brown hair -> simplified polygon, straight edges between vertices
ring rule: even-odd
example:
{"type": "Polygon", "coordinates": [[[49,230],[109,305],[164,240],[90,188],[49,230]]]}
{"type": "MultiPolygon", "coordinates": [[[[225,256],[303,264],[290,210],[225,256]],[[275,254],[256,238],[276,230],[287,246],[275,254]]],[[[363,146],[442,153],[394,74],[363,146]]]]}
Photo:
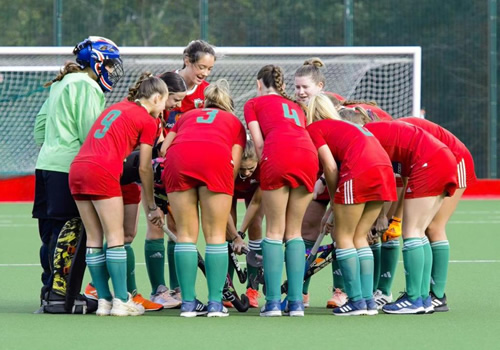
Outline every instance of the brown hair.
{"type": "Polygon", "coordinates": [[[248,138],[247,137],[246,145],[242,155],[242,160],[248,160],[250,159],[254,160],[258,160],[257,154],[256,153],[254,143],[252,139],[248,138]]]}
{"type": "Polygon", "coordinates": [[[52,80],[47,82],[43,85],[45,88],[49,87],[54,83],[58,81],[61,81],[67,74],[74,73],[82,72],[83,70],[80,66],[80,65],[74,62],[69,62],[64,63],[66,64],[60,69],[60,70],[57,76],[52,80]]]}
{"type": "Polygon", "coordinates": [[[319,68],[324,67],[324,63],[318,57],[314,57],[305,61],[301,67],[295,72],[295,77],[310,77],[312,81],[316,84],[323,83],[323,85],[326,85],[326,80],[324,75],[319,68]]]}
{"type": "Polygon", "coordinates": [[[286,93],[284,85],[284,74],[282,68],[278,66],[272,65],[266,65],[260,69],[257,75],[257,79],[262,81],[267,88],[273,87],[281,96],[295,103],[295,100],[286,93]]]}
{"type": "Polygon", "coordinates": [[[373,100],[345,100],[340,103],[344,106],[354,105],[359,104],[364,104],[378,107],[378,104],[373,100]]]}
{"type": "Polygon", "coordinates": [[[224,79],[220,79],[206,87],[204,91],[205,98],[205,102],[204,104],[205,108],[216,108],[232,113],[234,112],[234,103],[230,94],[228,81],[224,79]]]}
{"type": "Polygon", "coordinates": [[[370,122],[374,121],[378,121],[380,120],[376,114],[370,115],[366,110],[361,107],[355,106],[357,107],[351,108],[342,107],[339,111],[339,114],[342,119],[348,121],[358,124],[363,125],[370,122]]]}
{"type": "MultiPolygon", "coordinates": [[[[208,54],[213,56],[215,62],[216,58],[214,48],[210,44],[205,41],[201,40],[192,40],[184,50],[183,53],[184,58],[188,58],[190,63],[195,63],[205,55],[208,54]]],[[[183,67],[185,69],[185,63],[183,67]]]]}
{"type": "Polygon", "coordinates": [[[135,85],[129,88],[129,93],[127,97],[128,101],[134,101],[138,99],[144,98],[148,99],[149,98],[156,93],[158,93],[163,96],[166,94],[168,95],[168,88],[164,81],[158,77],[154,77],[150,72],[143,72],[139,78],[136,82],[135,85]]]}

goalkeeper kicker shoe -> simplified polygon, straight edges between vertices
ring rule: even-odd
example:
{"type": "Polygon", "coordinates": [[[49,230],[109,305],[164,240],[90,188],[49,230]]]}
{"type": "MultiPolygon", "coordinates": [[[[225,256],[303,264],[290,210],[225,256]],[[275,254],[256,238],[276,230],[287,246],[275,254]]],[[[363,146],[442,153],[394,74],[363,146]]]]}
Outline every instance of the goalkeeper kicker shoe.
{"type": "Polygon", "coordinates": [[[383,312],[390,314],[421,314],[426,313],[422,303],[422,298],[420,297],[413,301],[408,296],[405,291],[395,302],[387,304],[382,308],[383,312]]]}
{"type": "Polygon", "coordinates": [[[203,316],[207,314],[207,306],[198,300],[196,299],[193,301],[183,301],[181,307],[181,311],[180,316],[183,317],[190,317],[203,316]]]}

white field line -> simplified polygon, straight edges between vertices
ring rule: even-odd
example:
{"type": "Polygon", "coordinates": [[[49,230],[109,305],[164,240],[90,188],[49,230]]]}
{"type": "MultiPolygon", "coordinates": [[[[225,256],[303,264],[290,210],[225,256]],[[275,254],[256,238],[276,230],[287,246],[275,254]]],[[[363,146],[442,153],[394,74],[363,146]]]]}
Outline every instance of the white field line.
{"type": "MultiPolygon", "coordinates": [[[[500,260],[450,260],[450,263],[460,263],[475,264],[496,263],[500,263],[500,260]]],[[[30,263],[28,264],[0,264],[0,267],[40,267],[40,263],[30,263]]],[[[143,266],[145,266],[145,263],[136,263],[136,265],[143,266]]],[[[240,265],[246,265],[246,262],[239,262],[240,265]]],[[[398,261],[401,265],[404,261],[398,261]]],[[[166,266],[169,263],[165,263],[166,266]]]]}

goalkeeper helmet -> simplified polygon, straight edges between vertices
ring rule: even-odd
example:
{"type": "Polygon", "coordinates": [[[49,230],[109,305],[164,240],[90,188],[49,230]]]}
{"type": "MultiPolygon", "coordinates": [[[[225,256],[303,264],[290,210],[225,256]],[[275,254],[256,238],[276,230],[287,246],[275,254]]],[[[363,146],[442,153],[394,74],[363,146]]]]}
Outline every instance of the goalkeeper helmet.
{"type": "Polygon", "coordinates": [[[112,90],[114,85],[119,81],[124,74],[122,60],[121,61],[119,50],[115,43],[110,40],[103,37],[91,36],[75,46],[73,53],[77,56],[76,61],[82,69],[90,67],[96,75],[98,83],[104,92],[108,92],[112,90]]]}

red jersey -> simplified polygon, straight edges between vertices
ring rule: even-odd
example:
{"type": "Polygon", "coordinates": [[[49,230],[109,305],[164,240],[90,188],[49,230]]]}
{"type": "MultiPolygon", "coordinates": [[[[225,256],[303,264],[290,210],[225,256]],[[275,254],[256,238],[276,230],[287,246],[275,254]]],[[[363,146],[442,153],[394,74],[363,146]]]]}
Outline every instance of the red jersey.
{"type": "Polygon", "coordinates": [[[249,194],[253,194],[259,186],[260,180],[260,168],[258,165],[252,175],[244,179],[242,179],[239,175],[236,177],[234,191],[234,198],[245,198],[249,194]]]}
{"type": "Polygon", "coordinates": [[[306,118],[301,108],[295,103],[279,95],[271,94],[250,99],[244,106],[244,114],[247,125],[253,121],[258,121],[265,143],[264,154],[268,148],[279,148],[283,149],[300,147],[306,149],[316,152],[309,135],[305,129],[306,123],[306,118]]]}
{"type": "Polygon", "coordinates": [[[462,158],[469,153],[467,147],[454,135],[450,132],[439,125],[422,118],[411,117],[397,118],[396,121],[400,122],[404,122],[420,127],[446,145],[452,152],[456,157],[458,163],[462,158]]]}
{"type": "Polygon", "coordinates": [[[358,125],[347,121],[329,120],[322,120],[310,124],[307,129],[317,149],[326,144],[331,151],[337,163],[341,162],[340,172],[351,178],[356,177],[375,166],[386,165],[392,168],[391,161],[387,154],[378,141],[369,131],[358,125]]]}
{"type": "Polygon", "coordinates": [[[171,129],[179,119],[183,113],[195,109],[200,109],[204,107],[204,98],[205,100],[204,92],[205,88],[210,84],[204,80],[200,85],[195,85],[194,88],[188,91],[186,97],[182,101],[180,108],[176,108],[169,111],[164,110],[166,129],[171,129]]]}
{"type": "Polygon", "coordinates": [[[123,168],[123,161],[136,147],[143,143],[153,146],[155,141],[158,128],[157,120],[151,116],[145,108],[127,100],[125,100],[109,107],[103,112],[93,125],[87,137],[73,163],[80,162],[86,162],[95,164],[103,168],[118,181],[119,181],[123,168]]]}
{"type": "Polygon", "coordinates": [[[447,146],[420,128],[406,123],[397,123],[385,121],[366,123],[364,127],[370,131],[379,141],[388,154],[391,161],[401,163],[402,167],[401,175],[408,178],[413,166],[422,160],[430,159],[437,151],[443,148],[447,148],[447,146]]]}
{"type": "Polygon", "coordinates": [[[393,120],[393,117],[385,111],[379,107],[368,104],[355,104],[351,105],[347,105],[346,107],[350,107],[351,108],[356,107],[360,107],[366,110],[367,111],[371,111],[376,114],[379,118],[380,120],[385,121],[389,121],[393,120]]]}
{"type": "Polygon", "coordinates": [[[171,131],[176,132],[176,136],[173,142],[169,148],[170,151],[175,145],[188,142],[209,143],[215,144],[225,148],[231,154],[233,145],[238,144],[244,149],[246,142],[246,132],[244,127],[240,120],[233,114],[222,110],[211,108],[194,110],[184,113],[182,118],[175,124],[171,131]]]}

